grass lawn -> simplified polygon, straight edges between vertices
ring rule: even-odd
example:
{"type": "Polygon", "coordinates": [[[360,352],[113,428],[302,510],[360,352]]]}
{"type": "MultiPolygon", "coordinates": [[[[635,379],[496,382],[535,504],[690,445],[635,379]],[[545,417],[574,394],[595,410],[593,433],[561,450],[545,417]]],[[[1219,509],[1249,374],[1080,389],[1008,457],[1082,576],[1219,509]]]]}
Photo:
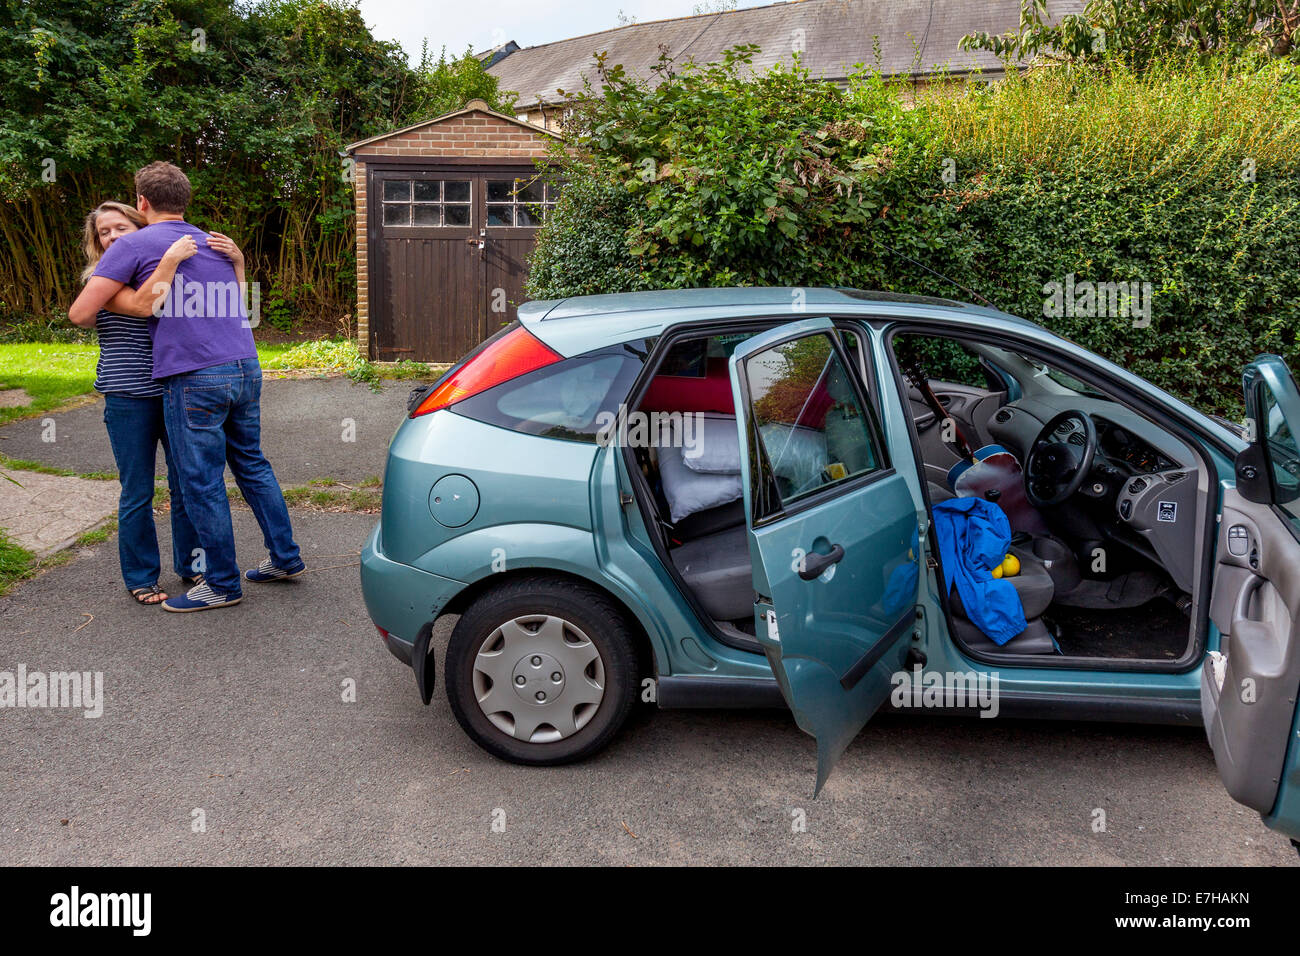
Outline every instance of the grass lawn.
{"type": "MultiPolygon", "coordinates": [[[[29,344],[0,344],[0,388],[22,388],[32,397],[32,404],[21,408],[0,408],[0,424],[51,409],[72,398],[92,391],[99,346],[87,343],[33,343],[29,344]]],[[[259,360],[264,364],[293,346],[286,344],[266,345],[258,343],[259,360]]]]}
{"type": "Polygon", "coordinates": [[[4,594],[15,582],[27,576],[33,562],[33,555],[12,542],[0,528],[0,595],[4,594]]]}

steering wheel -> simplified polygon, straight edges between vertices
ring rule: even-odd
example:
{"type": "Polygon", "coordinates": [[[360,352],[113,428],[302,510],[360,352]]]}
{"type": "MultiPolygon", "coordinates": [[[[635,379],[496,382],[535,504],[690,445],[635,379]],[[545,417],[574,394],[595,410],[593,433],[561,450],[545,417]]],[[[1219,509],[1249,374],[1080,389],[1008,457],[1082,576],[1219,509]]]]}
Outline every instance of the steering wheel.
{"type": "Polygon", "coordinates": [[[1051,419],[1041,430],[1029,450],[1025,464],[1024,475],[1026,495],[1030,503],[1037,508],[1059,505],[1077,492],[1089,474],[1098,444],[1098,434],[1094,423],[1086,412],[1076,409],[1062,412],[1051,419]],[[1067,430],[1062,427],[1070,423],[1078,425],[1067,430]]]}

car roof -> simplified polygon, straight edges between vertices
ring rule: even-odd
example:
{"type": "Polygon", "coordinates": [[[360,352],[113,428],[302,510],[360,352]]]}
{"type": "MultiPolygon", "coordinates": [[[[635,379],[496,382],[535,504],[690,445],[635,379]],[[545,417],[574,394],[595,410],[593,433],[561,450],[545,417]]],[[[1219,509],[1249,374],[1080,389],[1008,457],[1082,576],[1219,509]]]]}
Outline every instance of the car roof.
{"type": "Polygon", "coordinates": [[[996,309],[942,298],[842,288],[726,287],[604,294],[525,302],[518,307],[518,319],[532,332],[561,354],[572,355],[597,347],[660,334],[667,326],[689,321],[789,314],[792,321],[820,311],[838,315],[865,315],[904,318],[951,318],[968,322],[993,320],[1042,331],[1039,325],[996,309]]]}
{"type": "Polygon", "coordinates": [[[1050,331],[1044,325],[992,308],[941,298],[842,288],[734,287],[651,291],[584,296],[526,302],[518,306],[518,319],[528,330],[561,355],[566,357],[659,335],[668,327],[686,322],[755,318],[771,319],[786,317],[791,321],[818,316],[900,319],[913,318],[952,323],[954,332],[1007,332],[1061,347],[1100,366],[1161,403],[1176,405],[1205,429],[1220,435],[1234,450],[1246,446],[1226,428],[1133,373],[1050,331]]]}

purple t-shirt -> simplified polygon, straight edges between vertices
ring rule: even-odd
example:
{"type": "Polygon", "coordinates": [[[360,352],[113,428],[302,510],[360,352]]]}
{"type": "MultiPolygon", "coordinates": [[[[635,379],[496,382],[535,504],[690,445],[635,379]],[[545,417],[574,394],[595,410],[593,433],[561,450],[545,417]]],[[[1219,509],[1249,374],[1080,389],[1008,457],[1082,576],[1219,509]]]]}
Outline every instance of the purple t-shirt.
{"type": "Polygon", "coordinates": [[[107,249],[94,270],[94,275],[120,281],[137,290],[151,275],[172,243],[185,234],[193,236],[199,251],[181,263],[161,315],[150,318],[149,327],[153,342],[153,379],[160,379],[256,356],[256,349],[231,260],[206,244],[206,233],[191,224],[176,220],[165,220],[120,237],[107,249]]]}

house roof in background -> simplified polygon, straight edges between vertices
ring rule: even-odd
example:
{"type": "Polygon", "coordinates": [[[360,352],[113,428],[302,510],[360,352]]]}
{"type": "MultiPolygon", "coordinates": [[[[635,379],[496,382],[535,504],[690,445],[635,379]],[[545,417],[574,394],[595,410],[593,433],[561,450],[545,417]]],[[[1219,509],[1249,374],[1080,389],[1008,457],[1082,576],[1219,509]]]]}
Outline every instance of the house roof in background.
{"type": "Polygon", "coordinates": [[[351,153],[362,147],[384,140],[399,136],[472,113],[476,113],[494,118],[542,136],[560,138],[555,132],[520,119],[513,115],[502,114],[491,109],[485,101],[476,98],[470,100],[463,108],[424,120],[403,128],[387,132],[352,143],[345,147],[345,153],[351,153]]]}
{"type": "MultiPolygon", "coordinates": [[[[702,63],[717,60],[725,49],[748,42],[761,47],[752,64],[761,70],[780,62],[789,63],[798,33],[802,29],[803,63],[816,76],[834,80],[847,78],[856,63],[875,65],[874,38],[879,37],[881,71],[888,76],[926,75],[941,67],[958,74],[976,69],[999,76],[1003,65],[989,52],[959,50],[960,37],[979,30],[997,34],[1016,30],[1019,23],[1021,0],[799,0],[731,11],[633,24],[510,52],[493,63],[487,71],[498,78],[500,88],[518,93],[518,107],[565,101],[557,89],[572,95],[582,88],[584,75],[594,80],[593,55],[607,51],[609,65],[622,64],[628,72],[648,78],[663,45],[677,63],[692,59],[702,63]]],[[[1083,0],[1049,0],[1048,8],[1053,18],[1083,11],[1083,0]]]]}

